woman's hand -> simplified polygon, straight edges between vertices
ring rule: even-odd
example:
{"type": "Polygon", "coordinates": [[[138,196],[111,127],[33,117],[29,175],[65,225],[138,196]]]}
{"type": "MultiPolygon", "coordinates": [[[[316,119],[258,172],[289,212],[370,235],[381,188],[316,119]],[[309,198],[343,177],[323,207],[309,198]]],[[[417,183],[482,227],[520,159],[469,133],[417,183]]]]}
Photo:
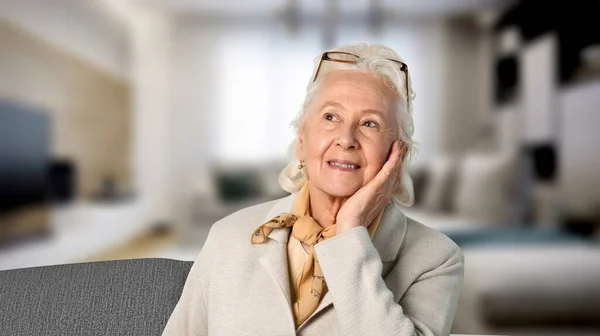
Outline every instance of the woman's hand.
{"type": "Polygon", "coordinates": [[[406,146],[398,140],[393,143],[391,152],[386,162],[376,176],[347,200],[339,211],[336,217],[336,235],[340,235],[346,231],[359,226],[368,226],[384,207],[391,203],[391,196],[392,188],[400,178],[402,161],[406,146]]]}

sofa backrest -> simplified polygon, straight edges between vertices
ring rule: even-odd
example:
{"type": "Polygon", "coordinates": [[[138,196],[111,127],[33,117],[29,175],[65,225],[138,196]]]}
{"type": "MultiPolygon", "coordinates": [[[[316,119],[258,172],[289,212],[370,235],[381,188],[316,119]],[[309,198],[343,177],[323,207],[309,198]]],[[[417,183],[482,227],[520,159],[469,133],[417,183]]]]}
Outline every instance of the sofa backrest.
{"type": "Polygon", "coordinates": [[[70,264],[0,271],[0,335],[145,335],[160,335],[180,296],[191,266],[193,262],[154,258],[70,264]]]}

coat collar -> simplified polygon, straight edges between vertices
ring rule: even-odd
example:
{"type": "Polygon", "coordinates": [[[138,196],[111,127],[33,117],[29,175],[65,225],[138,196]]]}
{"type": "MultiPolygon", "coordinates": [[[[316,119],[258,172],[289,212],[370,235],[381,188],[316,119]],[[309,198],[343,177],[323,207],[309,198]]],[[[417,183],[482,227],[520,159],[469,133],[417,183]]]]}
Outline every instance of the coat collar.
{"type": "MultiPolygon", "coordinates": [[[[297,197],[297,192],[292,194],[275,201],[275,203],[267,214],[267,215],[262,222],[266,222],[272,219],[276,216],[280,214],[285,212],[289,213],[290,212],[297,197]]],[[[272,230],[268,237],[268,238],[276,240],[279,243],[286,244],[289,238],[290,228],[284,227],[276,230],[272,230]]]]}
{"type": "MultiPolygon", "coordinates": [[[[394,261],[397,256],[405,235],[407,227],[407,218],[397,205],[393,203],[384,209],[383,215],[373,237],[373,243],[379,254],[383,262],[394,261]]],[[[266,222],[283,212],[290,212],[294,202],[297,197],[297,192],[285,197],[277,200],[263,221],[266,222]]],[[[282,244],[286,244],[289,238],[290,228],[281,228],[271,232],[268,237],[282,244]]]]}

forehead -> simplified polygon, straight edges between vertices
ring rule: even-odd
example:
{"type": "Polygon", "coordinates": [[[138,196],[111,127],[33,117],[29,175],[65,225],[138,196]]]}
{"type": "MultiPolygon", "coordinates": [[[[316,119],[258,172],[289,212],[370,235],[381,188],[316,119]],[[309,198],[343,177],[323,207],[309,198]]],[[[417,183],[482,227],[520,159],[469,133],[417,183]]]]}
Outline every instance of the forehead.
{"type": "Polygon", "coordinates": [[[371,73],[357,70],[340,70],[330,72],[323,76],[321,83],[315,97],[317,102],[321,102],[325,100],[333,100],[341,104],[348,103],[364,105],[370,105],[360,107],[367,108],[374,108],[386,110],[392,107],[395,100],[395,95],[393,90],[386,83],[383,79],[371,73]]]}

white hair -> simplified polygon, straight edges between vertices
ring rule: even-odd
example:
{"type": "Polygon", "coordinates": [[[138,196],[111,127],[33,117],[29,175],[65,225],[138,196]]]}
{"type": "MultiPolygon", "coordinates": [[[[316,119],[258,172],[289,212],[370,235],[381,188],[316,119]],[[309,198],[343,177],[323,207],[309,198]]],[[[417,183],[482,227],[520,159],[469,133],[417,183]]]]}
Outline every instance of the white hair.
{"type": "MultiPolygon", "coordinates": [[[[361,59],[355,64],[347,64],[336,62],[323,62],[317,80],[313,82],[314,75],[321,58],[321,54],[314,59],[314,69],[306,90],[306,95],[301,110],[291,125],[297,135],[307,113],[307,109],[315,95],[325,74],[333,71],[355,69],[373,74],[384,80],[399,98],[396,110],[397,114],[399,140],[406,144],[408,150],[402,165],[402,172],[401,181],[392,192],[392,198],[397,202],[405,206],[411,206],[414,202],[414,192],[412,179],[409,175],[409,164],[416,154],[417,145],[413,138],[414,132],[414,123],[412,115],[413,103],[415,95],[412,86],[410,77],[408,74],[408,95],[407,97],[406,80],[403,73],[397,64],[389,59],[403,61],[392,49],[386,46],[377,44],[360,44],[343,45],[329,51],[342,51],[358,55],[361,59]]],[[[283,189],[291,193],[297,192],[305,182],[306,178],[299,166],[299,161],[296,152],[297,148],[296,139],[288,146],[288,156],[289,162],[279,175],[279,183],[283,189]]]]}

